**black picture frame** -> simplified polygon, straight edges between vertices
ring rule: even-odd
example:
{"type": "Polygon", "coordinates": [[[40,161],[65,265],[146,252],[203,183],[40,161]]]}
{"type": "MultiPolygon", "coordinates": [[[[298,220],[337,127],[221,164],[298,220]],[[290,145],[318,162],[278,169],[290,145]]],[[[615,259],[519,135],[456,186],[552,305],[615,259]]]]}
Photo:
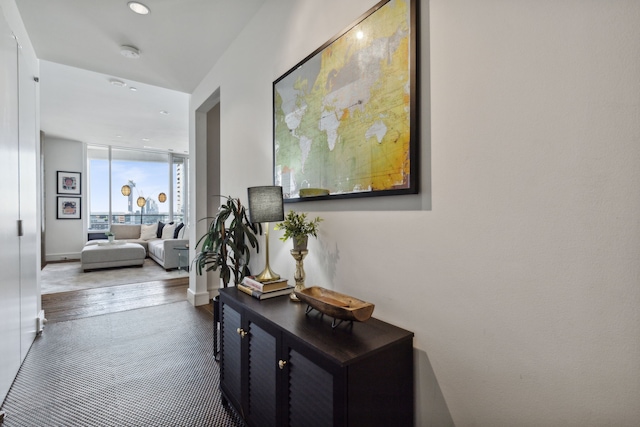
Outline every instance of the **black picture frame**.
{"type": "Polygon", "coordinates": [[[56,206],[57,214],[56,219],[81,219],[81,198],[79,197],[58,196],[56,206]]]}
{"type": "Polygon", "coordinates": [[[382,0],[346,29],[328,41],[276,80],[273,85],[273,183],[283,187],[284,202],[290,202],[390,195],[415,194],[419,192],[418,65],[418,0],[382,0]]]}
{"type": "Polygon", "coordinates": [[[81,195],[81,172],[57,171],[57,194],[81,195]]]}

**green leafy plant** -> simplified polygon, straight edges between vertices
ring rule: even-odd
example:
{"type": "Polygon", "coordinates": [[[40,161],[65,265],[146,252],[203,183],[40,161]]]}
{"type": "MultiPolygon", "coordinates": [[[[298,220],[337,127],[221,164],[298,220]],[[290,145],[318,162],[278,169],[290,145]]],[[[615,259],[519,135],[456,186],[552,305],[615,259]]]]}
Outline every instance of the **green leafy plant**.
{"type": "Polygon", "coordinates": [[[240,199],[227,196],[226,201],[219,207],[215,216],[206,218],[211,220],[208,230],[198,241],[196,246],[201,248],[194,260],[198,274],[202,275],[204,271],[215,271],[220,269],[220,276],[225,288],[230,283],[232,273],[235,285],[240,283],[245,276],[250,275],[249,265],[251,248],[259,249],[256,233],[262,233],[261,225],[256,226],[250,222],[245,208],[241,203],[240,199]]]}
{"type": "Polygon", "coordinates": [[[291,209],[285,217],[284,221],[276,224],[274,228],[276,230],[284,230],[284,233],[280,240],[285,241],[290,238],[294,239],[296,244],[302,244],[307,236],[312,236],[317,238],[317,235],[319,224],[324,219],[317,217],[312,220],[307,220],[307,214],[302,212],[296,212],[291,209]]]}
{"type": "Polygon", "coordinates": [[[114,233],[110,232],[111,231],[107,231],[103,234],[108,237],[113,236],[114,236],[114,233]]]}

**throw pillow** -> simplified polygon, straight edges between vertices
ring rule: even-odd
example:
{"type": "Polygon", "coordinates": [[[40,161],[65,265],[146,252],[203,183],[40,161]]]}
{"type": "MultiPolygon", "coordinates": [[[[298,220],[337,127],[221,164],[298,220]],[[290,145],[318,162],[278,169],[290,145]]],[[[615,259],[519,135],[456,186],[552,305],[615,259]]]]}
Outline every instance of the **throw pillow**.
{"type": "Polygon", "coordinates": [[[173,239],[173,237],[176,225],[174,224],[167,224],[163,229],[162,235],[162,239],[165,240],[169,239],[173,239]]]}
{"type": "Polygon", "coordinates": [[[160,221],[159,220],[158,224],[156,237],[159,238],[163,237],[162,236],[162,231],[164,227],[166,224],[160,221]]]}
{"type": "Polygon", "coordinates": [[[143,224],[141,227],[141,232],[140,239],[143,240],[150,240],[157,237],[157,224],[153,224],[147,225],[143,224]]]}
{"type": "Polygon", "coordinates": [[[174,232],[173,238],[176,239],[178,238],[180,230],[184,227],[184,223],[181,223],[177,225],[174,232]]]}
{"type": "Polygon", "coordinates": [[[179,232],[178,235],[178,239],[188,239],[189,237],[189,230],[188,226],[184,226],[179,232]]]}

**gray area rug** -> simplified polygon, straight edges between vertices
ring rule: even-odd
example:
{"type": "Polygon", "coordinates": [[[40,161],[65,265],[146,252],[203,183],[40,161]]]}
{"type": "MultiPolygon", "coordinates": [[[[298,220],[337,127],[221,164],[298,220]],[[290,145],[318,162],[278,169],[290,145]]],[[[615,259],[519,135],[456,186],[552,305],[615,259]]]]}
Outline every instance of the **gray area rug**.
{"type": "Polygon", "coordinates": [[[119,267],[83,272],[80,262],[48,263],[41,272],[41,293],[46,294],[104,287],[136,283],[140,283],[184,277],[188,277],[188,273],[182,270],[173,270],[167,271],[160,266],[150,258],[146,258],[143,267],[119,267]]]}
{"type": "Polygon", "coordinates": [[[211,314],[201,309],[196,309],[187,302],[178,302],[170,304],[47,325],[42,335],[35,340],[2,406],[7,415],[1,427],[78,426],[238,426],[243,425],[232,410],[222,406],[219,385],[219,368],[213,357],[212,341],[213,325],[211,314]]]}

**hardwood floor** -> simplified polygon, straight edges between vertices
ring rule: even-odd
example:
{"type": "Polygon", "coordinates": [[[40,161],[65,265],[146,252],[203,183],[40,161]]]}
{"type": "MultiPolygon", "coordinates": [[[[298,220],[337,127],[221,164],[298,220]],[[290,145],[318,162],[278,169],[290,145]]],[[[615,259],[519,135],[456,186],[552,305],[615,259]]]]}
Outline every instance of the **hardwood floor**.
{"type": "MultiPolygon", "coordinates": [[[[188,285],[188,277],[167,280],[115,286],[42,295],[42,307],[48,322],[59,322],[152,306],[186,300],[188,285]]],[[[212,312],[211,304],[198,308],[212,312]]]]}

